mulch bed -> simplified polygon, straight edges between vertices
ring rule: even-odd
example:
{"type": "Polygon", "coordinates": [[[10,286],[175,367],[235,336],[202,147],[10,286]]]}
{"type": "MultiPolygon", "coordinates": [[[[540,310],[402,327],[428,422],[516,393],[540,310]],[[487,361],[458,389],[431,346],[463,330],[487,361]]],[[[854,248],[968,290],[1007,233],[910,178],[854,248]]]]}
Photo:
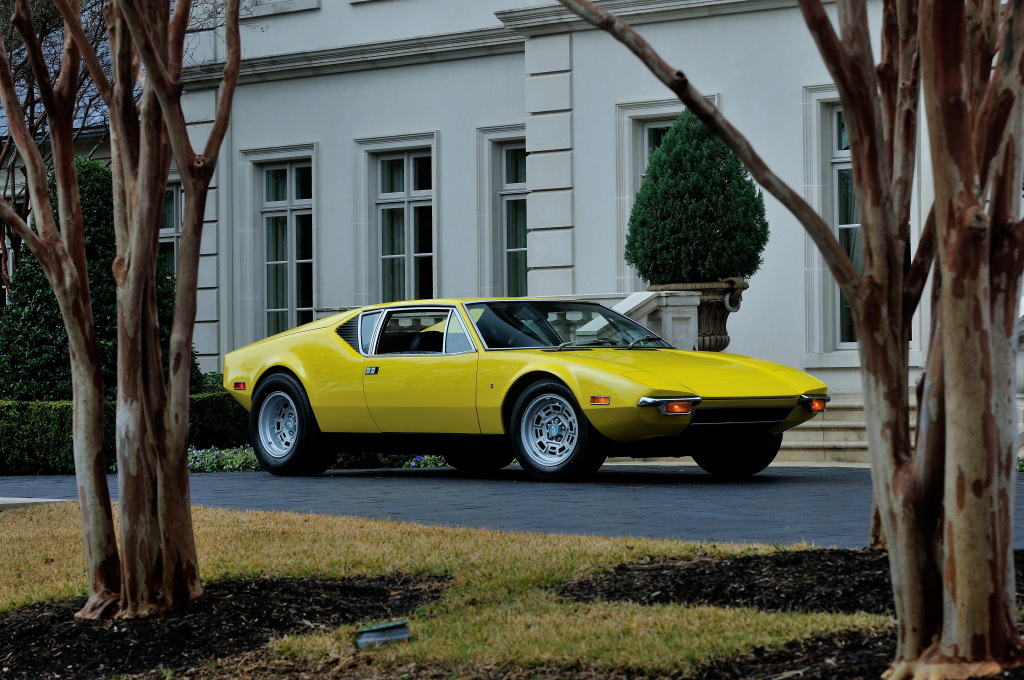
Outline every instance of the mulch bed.
{"type": "Polygon", "coordinates": [[[90,680],[160,669],[184,668],[218,658],[230,657],[264,646],[272,637],[319,629],[330,630],[346,624],[404,615],[442,596],[445,580],[434,578],[394,576],[390,577],[335,580],[297,579],[264,579],[216,582],[207,586],[203,597],[165,614],[140,619],[99,622],[74,620],[73,616],[84,604],[86,599],[25,607],[0,620],[0,678],[7,680],[65,678],[90,680]]]}
{"type": "MultiPolygon", "coordinates": [[[[718,662],[686,676],[588,668],[582,659],[579,667],[376,667],[370,657],[355,652],[311,667],[298,660],[274,658],[264,646],[270,637],[404,615],[443,595],[444,580],[401,576],[381,579],[317,580],[262,580],[221,582],[208,585],[205,596],[182,610],[146,619],[100,623],[75,621],[72,617],[85,601],[37,605],[19,610],[0,621],[0,677],[5,679],[74,678],[83,680],[131,675],[140,678],[283,680],[342,678],[350,680],[554,680],[558,678],[577,680],[854,680],[880,678],[895,653],[894,630],[875,632],[856,631],[803,641],[781,648],[757,649],[744,658],[718,662]]],[[[892,607],[886,553],[867,550],[809,550],[721,559],[714,558],[647,560],[621,565],[606,573],[562,585],[560,596],[581,601],[616,600],[647,604],[679,603],[756,608],[769,611],[810,611],[891,613],[892,607]]],[[[1024,668],[993,677],[1024,680],[1024,668]]],[[[1024,592],[1024,574],[1018,567],[1017,592],[1024,592]]],[[[1024,566],[1024,552],[1017,552],[1016,563],[1024,566]]]]}

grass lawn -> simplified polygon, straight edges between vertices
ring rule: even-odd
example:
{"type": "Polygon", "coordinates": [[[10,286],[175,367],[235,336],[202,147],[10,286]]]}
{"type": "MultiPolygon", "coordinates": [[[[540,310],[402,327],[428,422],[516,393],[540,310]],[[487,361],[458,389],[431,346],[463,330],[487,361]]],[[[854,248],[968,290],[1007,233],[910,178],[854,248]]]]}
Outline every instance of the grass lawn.
{"type": "MultiPolygon", "coordinates": [[[[587,604],[560,599],[551,586],[646,556],[724,556],[780,550],[770,546],[701,544],[663,540],[528,534],[438,527],[354,518],[195,508],[194,517],[203,581],[260,577],[323,577],[374,576],[401,573],[452,577],[443,599],[408,616],[414,639],[411,644],[382,647],[369,652],[374,664],[386,667],[412,664],[451,667],[458,665],[575,666],[654,672],[684,672],[716,659],[743,655],[753,649],[850,629],[878,629],[892,624],[889,617],[866,614],[770,613],[745,609],[598,602],[587,604]]],[[[77,503],[62,503],[0,512],[4,535],[0,550],[0,614],[29,603],[65,599],[85,592],[85,574],[77,503]]],[[[374,620],[336,630],[274,640],[272,649],[281,656],[304,658],[315,664],[351,655],[353,630],[374,620]]]]}

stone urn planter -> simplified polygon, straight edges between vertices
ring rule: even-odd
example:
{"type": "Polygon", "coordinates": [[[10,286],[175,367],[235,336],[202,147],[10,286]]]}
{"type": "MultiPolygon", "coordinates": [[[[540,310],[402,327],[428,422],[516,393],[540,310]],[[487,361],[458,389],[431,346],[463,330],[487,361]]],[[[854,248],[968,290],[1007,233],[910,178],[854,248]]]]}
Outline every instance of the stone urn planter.
{"type": "Polygon", "coordinates": [[[717,282],[673,283],[650,285],[648,291],[692,291],[700,293],[700,301],[698,305],[698,340],[697,349],[701,351],[723,351],[730,343],[727,327],[727,320],[730,314],[738,311],[741,305],[742,293],[750,286],[741,277],[730,277],[717,282]]]}

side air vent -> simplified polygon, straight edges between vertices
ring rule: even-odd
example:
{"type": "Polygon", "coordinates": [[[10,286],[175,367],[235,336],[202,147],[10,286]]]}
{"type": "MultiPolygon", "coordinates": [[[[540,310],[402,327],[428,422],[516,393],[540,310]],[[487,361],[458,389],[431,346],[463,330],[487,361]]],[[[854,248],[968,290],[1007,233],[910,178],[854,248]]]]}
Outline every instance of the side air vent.
{"type": "Polygon", "coordinates": [[[342,324],[336,328],[336,333],[357,352],[359,351],[359,315],[342,324]]]}

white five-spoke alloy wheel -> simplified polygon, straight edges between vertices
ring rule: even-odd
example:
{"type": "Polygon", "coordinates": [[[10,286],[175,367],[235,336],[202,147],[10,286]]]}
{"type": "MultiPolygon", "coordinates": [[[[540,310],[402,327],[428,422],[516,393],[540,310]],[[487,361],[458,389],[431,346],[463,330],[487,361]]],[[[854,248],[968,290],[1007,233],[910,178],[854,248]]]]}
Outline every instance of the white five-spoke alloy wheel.
{"type": "Polygon", "coordinates": [[[520,438],[528,457],[538,465],[549,468],[565,463],[573,454],[579,444],[580,424],[573,407],[566,399],[554,394],[544,394],[533,399],[526,407],[520,426],[520,438]]]}
{"type": "Polygon", "coordinates": [[[564,383],[554,380],[542,379],[528,386],[519,396],[512,411],[509,430],[515,452],[520,465],[533,476],[547,481],[562,481],[582,478],[595,472],[605,460],[605,446],[607,442],[591,424],[572,391],[564,383]]]}
{"type": "Polygon", "coordinates": [[[298,433],[298,415],[294,402],[286,393],[278,391],[271,394],[266,397],[259,411],[258,422],[259,437],[267,454],[275,458],[282,458],[288,455],[293,449],[298,433]]]}
{"type": "Polygon", "coordinates": [[[313,411],[303,385],[295,376],[285,373],[274,373],[261,379],[254,390],[249,423],[250,438],[256,455],[264,469],[276,475],[318,475],[330,466],[336,456],[336,452],[327,446],[321,434],[313,411]]]}

